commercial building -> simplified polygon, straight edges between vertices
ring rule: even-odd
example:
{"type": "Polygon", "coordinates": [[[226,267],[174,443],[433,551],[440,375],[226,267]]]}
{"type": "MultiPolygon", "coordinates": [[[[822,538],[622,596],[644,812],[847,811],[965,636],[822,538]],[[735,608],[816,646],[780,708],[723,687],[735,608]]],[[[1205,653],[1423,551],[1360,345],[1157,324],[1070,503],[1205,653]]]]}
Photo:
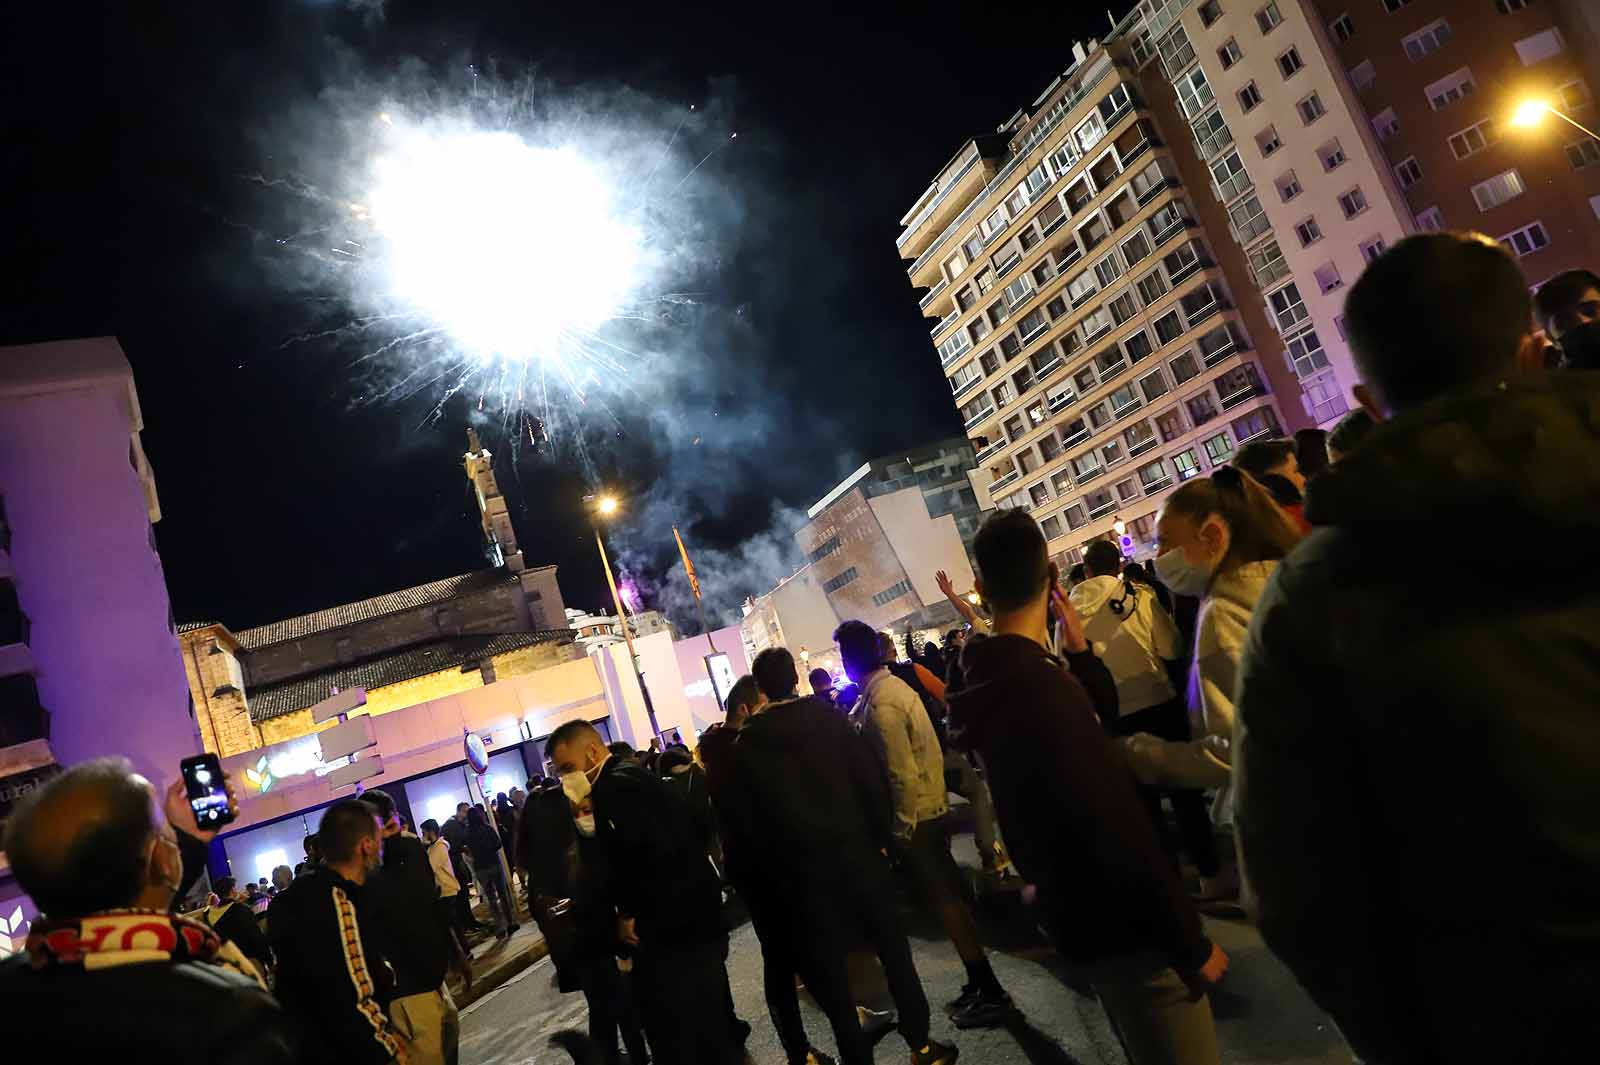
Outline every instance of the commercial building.
{"type": "MultiPolygon", "coordinates": [[[[71,763],[119,754],[161,786],[175,779],[181,759],[198,751],[201,741],[187,692],[153,525],[162,516],[155,481],[141,444],[142,414],[130,367],[116,339],[101,337],[0,349],[0,823],[20,798],[71,763]]],[[[0,957],[20,946],[34,913],[0,856],[0,957]]]]}
{"type": "Polygon", "coordinates": [[[1304,6],[1377,142],[1375,157],[1389,167],[1419,230],[1474,229],[1500,239],[1519,259],[1526,277],[1535,286],[1562,270],[1600,265],[1600,143],[1552,115],[1533,128],[1519,128],[1509,120],[1521,103],[1543,100],[1592,130],[1600,123],[1593,96],[1597,64],[1597,5],[1576,0],[1477,0],[1469,5],[1432,0],[1319,0],[1304,6]]]}

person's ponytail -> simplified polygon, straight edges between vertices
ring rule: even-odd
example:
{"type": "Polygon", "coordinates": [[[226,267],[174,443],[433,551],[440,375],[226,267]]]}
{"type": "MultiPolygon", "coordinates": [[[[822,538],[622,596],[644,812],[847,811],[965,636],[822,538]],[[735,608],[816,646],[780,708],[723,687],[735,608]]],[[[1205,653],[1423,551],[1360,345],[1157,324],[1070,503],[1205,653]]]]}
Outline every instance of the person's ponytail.
{"type": "Polygon", "coordinates": [[[1217,567],[1220,574],[1251,562],[1281,560],[1302,537],[1298,527],[1261,484],[1248,474],[1231,466],[1222,466],[1208,478],[1197,478],[1186,483],[1168,498],[1164,508],[1183,515],[1198,524],[1215,513],[1226,522],[1230,533],[1230,548],[1217,567]]]}

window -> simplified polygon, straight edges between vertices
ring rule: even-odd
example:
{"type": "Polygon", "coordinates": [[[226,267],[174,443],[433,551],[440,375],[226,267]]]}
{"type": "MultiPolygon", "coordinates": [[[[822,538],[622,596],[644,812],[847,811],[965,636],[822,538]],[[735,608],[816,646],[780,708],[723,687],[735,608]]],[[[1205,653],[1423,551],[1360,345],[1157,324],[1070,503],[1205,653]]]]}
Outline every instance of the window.
{"type": "Polygon", "coordinates": [[[1074,376],[1074,384],[1080,394],[1086,393],[1094,388],[1098,384],[1092,363],[1078,370],[1074,376]]]}
{"type": "Polygon", "coordinates": [[[1580,79],[1563,84],[1555,90],[1564,110],[1573,110],[1587,105],[1592,98],[1586,84],[1580,79]]]}
{"type": "Polygon", "coordinates": [[[1132,103],[1131,91],[1126,83],[1119,83],[1098,102],[1097,109],[1099,114],[1104,121],[1109,124],[1114,124],[1118,116],[1126,110],[1132,103]]]}
{"type": "Polygon", "coordinates": [[[1533,0],[1495,0],[1495,6],[1498,13],[1503,14],[1508,14],[1513,12],[1522,10],[1531,4],[1533,0]]]}
{"type": "Polygon", "coordinates": [[[1343,281],[1336,264],[1328,261],[1314,270],[1314,276],[1321,292],[1325,294],[1343,286],[1343,281]]]}
{"type": "Polygon", "coordinates": [[[858,575],[856,567],[850,567],[822,584],[822,589],[825,594],[834,592],[854,581],[858,575]]]}
{"type": "Polygon", "coordinates": [[[972,320],[968,327],[968,331],[974,343],[982,342],[992,330],[992,326],[987,318],[980,316],[972,320]]]}
{"type": "Polygon", "coordinates": [[[1191,241],[1182,245],[1164,257],[1162,261],[1171,283],[1176,284],[1201,267],[1201,253],[1203,246],[1197,241],[1191,241]]]}
{"type": "Polygon", "coordinates": [[[1268,157],[1280,148],[1281,144],[1274,126],[1269,126],[1256,135],[1255,140],[1263,158],[1268,157]]]}
{"type": "Polygon", "coordinates": [[[948,364],[971,348],[971,339],[965,331],[958,331],[937,347],[943,364],[948,364]]]}
{"type": "Polygon", "coordinates": [[[1318,94],[1314,92],[1296,103],[1297,111],[1305,125],[1310,125],[1326,113],[1326,109],[1318,94]]]}
{"type": "Polygon", "coordinates": [[[1236,150],[1222,157],[1210,167],[1219,199],[1225,203],[1234,199],[1250,187],[1251,181],[1236,150]]]}
{"type": "Polygon", "coordinates": [[[1181,336],[1186,328],[1177,310],[1172,310],[1162,316],[1153,324],[1160,344],[1164,346],[1181,336]]]}
{"type": "Polygon", "coordinates": [[[1180,386],[1198,375],[1201,371],[1199,363],[1192,351],[1186,351],[1170,361],[1169,366],[1176,383],[1180,386]]]}
{"type": "Polygon", "coordinates": [[[1225,70],[1230,68],[1242,59],[1242,52],[1234,38],[1230,37],[1218,50],[1217,54],[1222,67],[1225,70]]]}
{"type": "Polygon", "coordinates": [[[1308,329],[1286,340],[1286,359],[1298,378],[1304,379],[1327,367],[1329,363],[1320,340],[1314,329],[1308,329]]]}
{"type": "Polygon", "coordinates": [[[1349,76],[1353,86],[1358,92],[1364,91],[1374,83],[1376,75],[1374,66],[1369,59],[1350,69],[1349,76]]]}
{"type": "Polygon", "coordinates": [[[1120,502],[1126,502],[1138,496],[1139,490],[1133,478],[1128,478],[1119,482],[1115,486],[1116,493],[1120,502]]]}
{"type": "Polygon", "coordinates": [[[1413,62],[1419,61],[1448,43],[1453,35],[1448,22],[1443,19],[1439,19],[1420,30],[1403,38],[1402,43],[1408,58],[1413,62]]]}
{"type": "Polygon", "coordinates": [[[1574,169],[1582,169],[1600,162],[1600,145],[1588,137],[1582,140],[1566,145],[1565,150],[1570,163],[1574,169]]]}
{"type": "Polygon", "coordinates": [[[1518,171],[1512,169],[1472,186],[1471,191],[1475,202],[1481,211],[1487,211],[1521,195],[1526,189],[1518,171]]]}
{"type": "Polygon", "coordinates": [[[1255,18],[1261,32],[1266,35],[1282,23],[1283,19],[1275,2],[1270,2],[1255,13],[1255,18]]]}
{"type": "Polygon", "coordinates": [[[1263,97],[1253,80],[1237,91],[1237,96],[1242,112],[1247,113],[1263,102],[1263,97]]]}
{"type": "Polygon", "coordinates": [[[1288,274],[1289,269],[1277,240],[1268,240],[1247,254],[1247,259],[1257,287],[1264,289],[1270,284],[1288,274]]]}
{"type": "Polygon", "coordinates": [[[1138,469],[1139,479],[1146,492],[1152,492],[1164,487],[1171,483],[1172,479],[1166,468],[1166,463],[1164,459],[1157,459],[1138,469]]]}
{"type": "Polygon", "coordinates": [[[1086,341],[1091,342],[1111,328],[1113,324],[1110,314],[1104,307],[1093,309],[1082,321],[1081,330],[1086,341]]]}
{"type": "Polygon", "coordinates": [[[1047,540],[1052,540],[1062,535],[1063,531],[1060,516],[1052,515],[1043,519],[1040,524],[1041,531],[1047,540]]]}
{"type": "Polygon", "coordinates": [[[1029,490],[1030,503],[1035,507],[1040,506],[1049,501],[1050,497],[1048,487],[1042,482],[1032,486],[1029,490]]]}
{"type": "Polygon", "coordinates": [[[1323,235],[1314,217],[1309,217],[1295,225],[1295,232],[1303,247],[1308,246],[1322,239],[1323,235]]]}
{"type": "Polygon", "coordinates": [[[1148,256],[1151,251],[1149,240],[1145,233],[1137,230],[1131,237],[1124,241],[1121,247],[1121,252],[1125,261],[1131,266],[1148,256]]]}
{"type": "Polygon", "coordinates": [[[1519,258],[1530,254],[1548,245],[1550,239],[1540,222],[1534,222],[1500,238],[1500,242],[1519,258]]]}
{"type": "Polygon", "coordinates": [[[1370,263],[1380,256],[1386,248],[1386,243],[1382,236],[1370,238],[1359,245],[1359,249],[1364,261],[1370,263]]]}
{"type": "Polygon", "coordinates": [[[1347,43],[1355,34],[1355,28],[1349,15],[1345,13],[1336,17],[1330,24],[1330,29],[1333,35],[1339,43],[1347,43]]]}
{"type": "Polygon", "coordinates": [[[1375,134],[1380,141],[1385,141],[1394,136],[1399,130],[1398,119],[1392,107],[1385,109],[1377,115],[1373,117],[1371,121],[1375,134]]]}
{"type": "Polygon", "coordinates": [[[840,548],[840,537],[836,535],[820,545],[810,553],[809,558],[810,562],[814,563],[830,555],[840,548]]]}
{"type": "Polygon", "coordinates": [[[1147,306],[1153,303],[1169,290],[1164,278],[1159,270],[1154,270],[1138,281],[1136,286],[1141,299],[1147,306]]]}
{"type": "Polygon", "coordinates": [[[1453,154],[1457,159],[1464,159],[1497,142],[1499,138],[1496,125],[1493,119],[1486,118],[1472,126],[1449,137],[1448,143],[1453,154]]]}
{"type": "Polygon", "coordinates": [[[1287,80],[1303,69],[1305,65],[1296,48],[1292,47],[1277,57],[1277,65],[1283,78],[1287,80]]]}
{"type": "Polygon", "coordinates": [[[1132,318],[1137,312],[1138,307],[1130,289],[1126,290],[1111,301],[1108,306],[1117,324],[1122,325],[1132,318]]]}
{"type": "Polygon", "coordinates": [[[1193,449],[1188,449],[1172,457],[1172,463],[1177,479],[1181,482],[1192,478],[1200,473],[1198,459],[1193,449]]]}
{"type": "Polygon", "coordinates": [[[1062,514],[1072,529],[1080,528],[1089,522],[1086,509],[1082,501],[1071,505],[1062,514]]]}
{"type": "Polygon", "coordinates": [[[1158,42],[1158,49],[1165,69],[1169,78],[1173,78],[1195,60],[1195,52],[1182,26],[1177,24],[1167,35],[1158,42]]]}
{"type": "Polygon", "coordinates": [[[1339,195],[1338,201],[1345,218],[1353,218],[1367,209],[1368,204],[1361,189],[1357,187],[1339,195]]]}
{"type": "Polygon", "coordinates": [[[1069,281],[1066,290],[1067,296],[1071,301],[1073,308],[1079,306],[1098,290],[1097,284],[1089,271],[1085,271],[1069,281]]]}
{"type": "Polygon", "coordinates": [[[1212,110],[1192,124],[1192,131],[1202,159],[1209,159],[1223,148],[1232,143],[1233,137],[1219,110],[1212,110]]]}
{"type": "Polygon", "coordinates": [[[1093,268],[1096,277],[1101,287],[1109,285],[1122,275],[1123,268],[1116,255],[1112,254],[1099,261],[1093,268]]]}
{"type": "Polygon", "coordinates": [[[1203,446],[1212,465],[1217,466],[1225,464],[1230,460],[1234,452],[1233,444],[1227,433],[1223,432],[1204,441],[1203,446]]]}
{"type": "Polygon", "coordinates": [[[1201,113],[1214,99],[1214,94],[1201,67],[1197,67],[1179,78],[1175,84],[1179,104],[1185,118],[1191,120],[1201,113]]]}
{"type": "Polygon", "coordinates": [[[1077,127],[1074,133],[1079,149],[1084,152],[1091,150],[1106,133],[1105,125],[1098,112],[1091,112],[1087,119],[1077,127]]]}
{"type": "Polygon", "coordinates": [[[1425,232],[1438,232],[1445,228],[1442,214],[1437,206],[1432,206],[1416,214],[1415,219],[1418,229],[1425,232]]]}
{"type": "Polygon", "coordinates": [[[993,270],[985,267],[976,277],[975,281],[980,295],[986,294],[991,291],[995,283],[995,276],[993,270]]]}
{"type": "Polygon", "coordinates": [[[1048,322],[1042,308],[1037,308],[1019,320],[1018,331],[1021,335],[1022,343],[1027,344],[1038,336],[1047,327],[1048,322]]]}
{"type": "Polygon", "coordinates": [[[1128,359],[1132,363],[1137,363],[1150,355],[1153,351],[1155,346],[1147,332],[1141,330],[1125,338],[1122,345],[1128,359]]]}
{"type": "Polygon", "coordinates": [[[1038,445],[1041,457],[1046,464],[1060,457],[1062,450],[1061,444],[1053,434],[1048,434],[1040,440],[1038,445]]]}
{"type": "Polygon", "coordinates": [[[1268,295],[1267,299],[1280,333],[1287,333],[1290,328],[1309,317],[1296,283],[1292,282],[1284,287],[1268,295]]]}
{"type": "Polygon", "coordinates": [[[1157,430],[1164,442],[1169,442],[1187,431],[1181,414],[1177,408],[1172,408],[1156,417],[1155,422],[1157,430]]]}
{"type": "Polygon", "coordinates": [[[1109,398],[1116,413],[1120,415],[1139,407],[1141,403],[1135,383],[1130,382],[1111,393],[1109,398]]]}
{"type": "Polygon", "coordinates": [[[1517,41],[1514,46],[1523,64],[1530,66],[1560,53],[1564,48],[1564,41],[1559,30],[1553,27],[1517,41]]]}
{"type": "Polygon", "coordinates": [[[1409,4],[1411,0],[1381,0],[1382,6],[1387,13],[1393,14],[1409,4]]]}
{"type": "MultiPolygon", "coordinates": [[[[1153,402],[1161,396],[1167,394],[1170,390],[1163,374],[1158,370],[1139,380],[1139,386],[1146,402],[1153,402]]],[[[1134,443],[1130,439],[1130,444],[1134,443]]]]}
{"type": "Polygon", "coordinates": [[[992,399],[985,393],[967,404],[961,407],[959,412],[963,418],[964,424],[970,427],[978,421],[992,414],[994,410],[992,399]]]}
{"type": "Polygon", "coordinates": [[[1294,171],[1290,170],[1275,180],[1275,185],[1282,201],[1287,202],[1291,201],[1300,195],[1303,190],[1294,171]]]}
{"type": "Polygon", "coordinates": [[[1423,175],[1420,166],[1414,157],[1409,157],[1394,167],[1395,175],[1402,188],[1410,188],[1422,179],[1423,175]]]}
{"type": "Polygon", "coordinates": [[[964,286],[955,295],[955,302],[962,313],[970,311],[975,304],[976,300],[975,294],[970,286],[964,286]]]}
{"type": "Polygon", "coordinates": [[[1235,438],[1242,442],[1258,436],[1267,436],[1274,437],[1282,435],[1274,413],[1270,408],[1261,408],[1231,422],[1235,438]]]}
{"type": "Polygon", "coordinates": [[[1335,139],[1320,146],[1317,150],[1317,154],[1325,172],[1332,171],[1345,163],[1347,158],[1339,141],[1335,139]]]}
{"type": "Polygon", "coordinates": [[[1251,195],[1229,210],[1229,216],[1235,229],[1236,237],[1241,244],[1247,244],[1259,236],[1270,231],[1270,224],[1261,206],[1257,196],[1251,195]]]}
{"type": "Polygon", "coordinates": [[[888,588],[872,597],[875,606],[882,607],[895,600],[909,593],[912,588],[911,583],[907,580],[901,580],[888,588]]]}
{"type": "Polygon", "coordinates": [[[1210,392],[1206,391],[1185,401],[1191,423],[1197,426],[1201,425],[1217,417],[1219,412],[1210,392]]]}
{"type": "Polygon", "coordinates": [[[1065,176],[1080,156],[1074,139],[1070,136],[1062,141],[1051,153],[1048,160],[1057,177],[1065,176]]]}
{"type": "Polygon", "coordinates": [[[949,377],[952,393],[959,394],[969,385],[984,376],[983,371],[978,362],[974,360],[967,363],[949,377]]]}
{"type": "Polygon", "coordinates": [[[1209,27],[1222,17],[1223,12],[1217,0],[1206,0],[1197,9],[1199,15],[1204,26],[1209,27]]]}
{"type": "Polygon", "coordinates": [[[1425,87],[1424,92],[1433,110],[1437,111],[1475,92],[1476,86],[1475,80],[1469,68],[1463,67],[1425,87]]]}

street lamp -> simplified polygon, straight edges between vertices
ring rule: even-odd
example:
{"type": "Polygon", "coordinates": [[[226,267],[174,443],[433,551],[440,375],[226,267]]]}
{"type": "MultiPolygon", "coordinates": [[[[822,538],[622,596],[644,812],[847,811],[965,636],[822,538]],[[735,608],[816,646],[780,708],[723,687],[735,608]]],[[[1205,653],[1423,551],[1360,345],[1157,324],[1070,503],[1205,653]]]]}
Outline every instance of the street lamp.
{"type": "Polygon", "coordinates": [[[1545,100],[1531,98],[1520,103],[1515,109],[1510,120],[1512,125],[1524,128],[1533,128],[1540,124],[1547,113],[1555,116],[1591,138],[1600,141],[1600,137],[1545,100]]]}
{"type": "MultiPolygon", "coordinates": [[[[639,659],[633,644],[632,633],[605,546],[599,523],[592,520],[592,526],[610,591],[623,633],[630,660],[644,702],[653,737],[659,737],[660,731],[650,694],[640,667],[639,659]]],[[[620,509],[619,501],[611,495],[591,495],[584,496],[584,501],[593,514],[602,517],[614,516],[620,509]]]]}

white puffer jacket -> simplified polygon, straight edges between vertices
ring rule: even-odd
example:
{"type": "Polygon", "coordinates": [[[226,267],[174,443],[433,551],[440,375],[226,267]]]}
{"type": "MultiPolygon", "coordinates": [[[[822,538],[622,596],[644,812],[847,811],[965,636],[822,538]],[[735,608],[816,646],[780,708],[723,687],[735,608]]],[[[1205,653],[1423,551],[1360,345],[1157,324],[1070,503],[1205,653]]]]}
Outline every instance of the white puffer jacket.
{"type": "Polygon", "coordinates": [[[1068,598],[1083,620],[1085,634],[1096,654],[1112,673],[1117,689],[1120,717],[1166,703],[1176,697],[1165,663],[1180,656],[1178,629],[1149,587],[1134,583],[1131,588],[1116,576],[1094,576],[1074,587],[1068,598]]]}

